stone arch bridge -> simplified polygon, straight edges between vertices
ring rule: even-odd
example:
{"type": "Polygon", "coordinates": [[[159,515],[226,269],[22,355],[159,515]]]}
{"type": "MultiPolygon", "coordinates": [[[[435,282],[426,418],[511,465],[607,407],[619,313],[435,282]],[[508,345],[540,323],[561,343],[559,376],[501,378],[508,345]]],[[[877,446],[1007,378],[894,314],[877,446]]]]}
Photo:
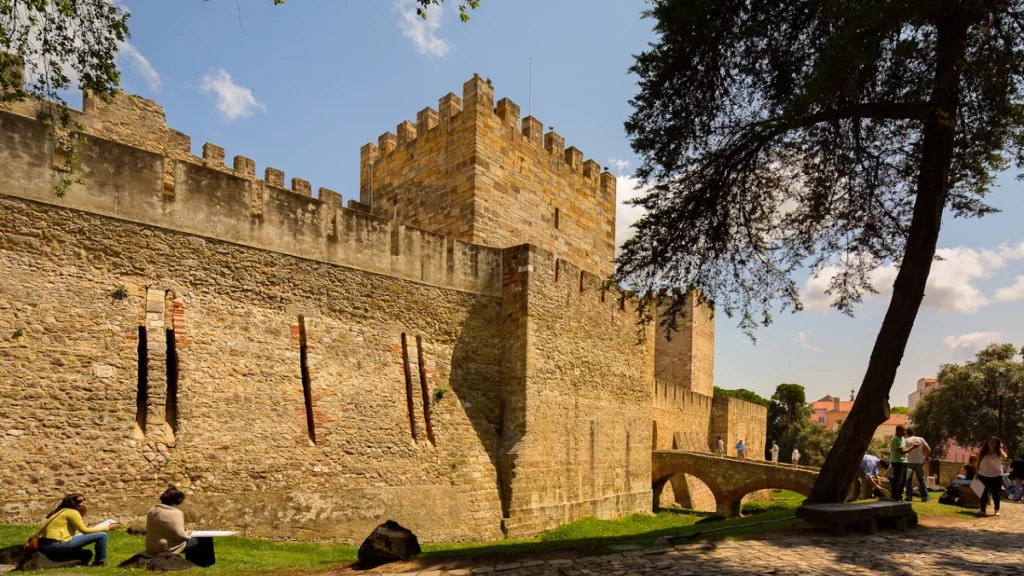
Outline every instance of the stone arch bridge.
{"type": "Polygon", "coordinates": [[[731,517],[739,517],[742,497],[757,490],[772,489],[786,489],[808,496],[818,474],[817,470],[804,467],[796,468],[781,464],[776,465],[763,461],[719,457],[711,454],[668,450],[661,450],[652,452],[652,478],[655,506],[658,501],[662,490],[670,478],[677,474],[688,474],[704,482],[716,498],[716,514],[731,517]]]}

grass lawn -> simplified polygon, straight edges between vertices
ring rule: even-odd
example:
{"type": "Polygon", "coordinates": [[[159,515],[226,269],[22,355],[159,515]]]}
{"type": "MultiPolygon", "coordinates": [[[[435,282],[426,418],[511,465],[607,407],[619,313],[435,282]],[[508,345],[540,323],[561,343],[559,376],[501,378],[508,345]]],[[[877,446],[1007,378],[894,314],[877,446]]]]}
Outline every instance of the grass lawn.
{"type": "MultiPolygon", "coordinates": [[[[256,539],[237,537],[216,538],[217,563],[203,572],[213,575],[263,574],[284,571],[324,571],[335,565],[355,561],[357,548],[349,545],[287,542],[279,543],[256,539]]],[[[118,569],[117,565],[145,548],[145,536],[130,536],[123,529],[110,532],[107,566],[103,569],[91,568],[73,571],[99,575],[128,574],[137,572],[118,569]]],[[[38,528],[31,526],[0,524],[0,548],[25,542],[38,528]]],[[[49,573],[67,573],[68,569],[33,572],[42,574],[49,573]]]]}
{"type": "MultiPolygon", "coordinates": [[[[610,552],[621,545],[650,546],[661,536],[695,536],[710,531],[709,536],[720,538],[736,538],[794,527],[799,521],[788,519],[803,500],[802,496],[789,492],[774,493],[772,502],[750,503],[743,510],[751,516],[723,521],[697,523],[708,515],[680,509],[668,509],[653,515],[637,514],[614,520],[584,518],[548,531],[535,538],[479,542],[435,543],[423,545],[422,559],[462,557],[506,557],[519,554],[583,556],[610,552]]],[[[318,543],[275,542],[241,537],[216,538],[217,564],[203,572],[213,575],[292,573],[314,573],[356,561],[357,548],[349,545],[318,543]]],[[[107,568],[82,570],[90,574],[107,575],[131,573],[116,568],[117,564],[144,549],[144,537],[127,535],[122,529],[111,533],[107,568]]],[[[36,527],[0,524],[0,547],[22,543],[34,533],[36,527]]]]}

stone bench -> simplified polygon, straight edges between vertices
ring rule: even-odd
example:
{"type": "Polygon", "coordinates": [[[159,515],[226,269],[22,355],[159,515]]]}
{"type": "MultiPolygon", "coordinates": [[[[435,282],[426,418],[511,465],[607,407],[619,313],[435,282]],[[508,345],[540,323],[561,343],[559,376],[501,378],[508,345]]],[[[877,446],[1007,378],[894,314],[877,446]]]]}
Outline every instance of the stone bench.
{"type": "Polygon", "coordinates": [[[909,502],[879,501],[859,504],[805,504],[797,508],[796,516],[810,523],[827,526],[840,535],[845,534],[847,527],[852,525],[866,527],[870,534],[876,534],[880,524],[884,527],[891,526],[901,530],[917,525],[917,515],[909,502]]]}

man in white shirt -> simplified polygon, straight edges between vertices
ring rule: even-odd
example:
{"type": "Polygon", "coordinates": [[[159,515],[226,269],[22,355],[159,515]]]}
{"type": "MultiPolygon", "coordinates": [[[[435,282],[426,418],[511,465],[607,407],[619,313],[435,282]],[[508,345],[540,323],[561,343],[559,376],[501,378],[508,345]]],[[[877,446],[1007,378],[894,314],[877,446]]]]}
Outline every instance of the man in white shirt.
{"type": "Polygon", "coordinates": [[[913,494],[913,476],[917,474],[918,486],[921,496],[921,501],[926,503],[929,499],[927,489],[924,465],[928,460],[930,453],[930,447],[924,439],[916,435],[913,428],[908,428],[905,443],[908,448],[920,448],[907,453],[906,501],[911,501],[913,494]]]}

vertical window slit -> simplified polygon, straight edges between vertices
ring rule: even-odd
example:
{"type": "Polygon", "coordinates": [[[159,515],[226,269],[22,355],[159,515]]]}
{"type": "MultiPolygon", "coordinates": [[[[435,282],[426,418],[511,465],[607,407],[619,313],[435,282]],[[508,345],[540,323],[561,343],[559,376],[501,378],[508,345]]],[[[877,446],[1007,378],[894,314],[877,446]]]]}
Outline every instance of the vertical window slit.
{"type": "Polygon", "coordinates": [[[148,347],[147,330],[145,326],[138,326],[138,333],[137,356],[138,356],[137,371],[136,412],[136,423],[144,433],[146,429],[148,398],[148,347]]]}
{"type": "Polygon", "coordinates": [[[178,383],[179,375],[178,356],[176,350],[175,334],[173,328],[166,330],[166,368],[167,386],[165,406],[165,420],[169,425],[176,435],[178,431],[178,383]]]}
{"type": "Polygon", "coordinates": [[[560,259],[556,259],[555,274],[555,278],[556,282],[558,282],[560,278],[560,259]]]}
{"type": "Polygon", "coordinates": [[[559,230],[560,222],[560,212],[558,208],[554,208],[554,227],[559,230]]]}
{"type": "Polygon", "coordinates": [[[580,272],[579,281],[579,290],[581,293],[584,292],[584,272],[582,271],[580,272]]]}
{"type": "Polygon", "coordinates": [[[416,431],[414,417],[413,391],[410,370],[410,361],[409,357],[407,335],[403,331],[401,338],[403,369],[405,384],[408,417],[411,435],[414,440],[416,439],[416,431]]]}
{"type": "Polygon", "coordinates": [[[420,385],[422,397],[424,418],[426,435],[429,441],[434,445],[435,441],[432,429],[431,416],[430,408],[431,404],[429,389],[426,376],[427,369],[423,349],[422,337],[417,335],[416,338],[419,372],[420,385]]]}
{"type": "Polygon", "coordinates": [[[309,439],[314,445],[316,441],[314,416],[313,411],[313,400],[310,376],[308,365],[307,340],[306,328],[303,315],[298,316],[299,334],[300,368],[308,434],[309,439]]]}

